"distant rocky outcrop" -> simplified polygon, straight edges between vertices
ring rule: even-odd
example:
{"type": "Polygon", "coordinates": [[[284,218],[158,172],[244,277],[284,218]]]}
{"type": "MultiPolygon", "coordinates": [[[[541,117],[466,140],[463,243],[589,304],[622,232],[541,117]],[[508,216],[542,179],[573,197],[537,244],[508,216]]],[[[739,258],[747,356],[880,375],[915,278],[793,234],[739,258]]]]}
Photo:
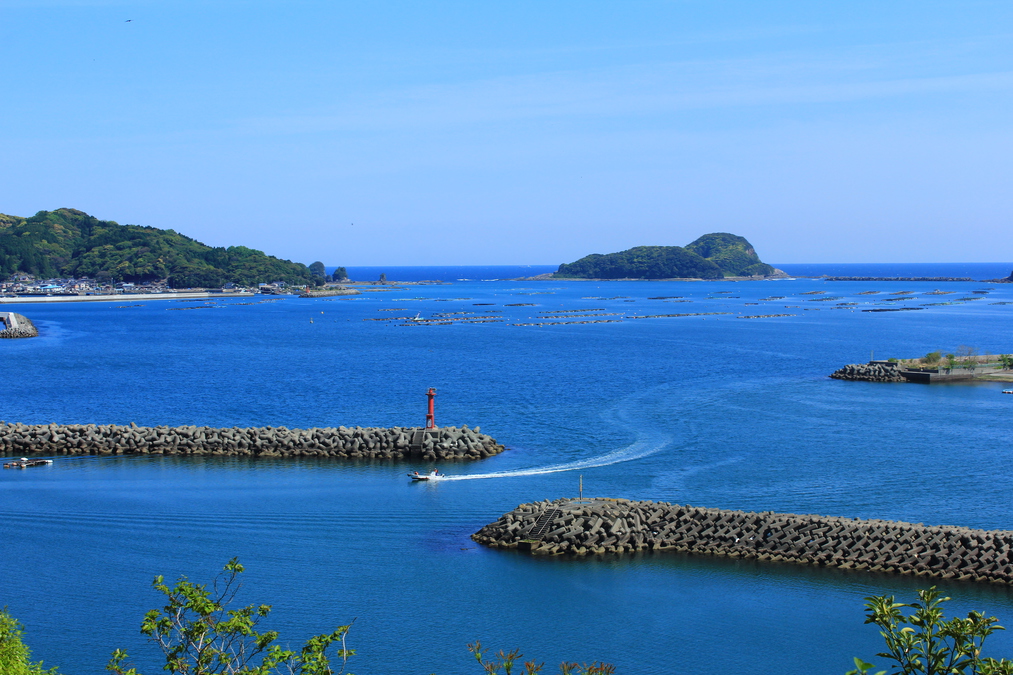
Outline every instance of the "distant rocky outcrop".
{"type": "Polygon", "coordinates": [[[611,279],[672,279],[676,278],[719,279],[730,277],[757,277],[784,276],[783,272],[761,261],[750,243],[743,237],[728,233],[710,233],[699,238],[687,246],[640,246],[614,253],[588,255],[572,263],[561,265],[552,278],[611,279]]]}
{"type": "Polygon", "coordinates": [[[899,368],[892,364],[872,363],[868,364],[849,364],[839,369],[829,376],[834,379],[857,381],[890,382],[904,382],[908,381],[900,373],[899,368]]]}

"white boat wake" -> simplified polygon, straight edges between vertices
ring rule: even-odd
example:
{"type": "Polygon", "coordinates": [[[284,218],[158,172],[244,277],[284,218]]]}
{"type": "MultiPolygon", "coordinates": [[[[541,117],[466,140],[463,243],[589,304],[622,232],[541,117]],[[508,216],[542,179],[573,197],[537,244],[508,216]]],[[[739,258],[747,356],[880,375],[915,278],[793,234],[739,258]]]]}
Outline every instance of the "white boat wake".
{"type": "Polygon", "coordinates": [[[671,437],[660,436],[648,439],[639,439],[631,445],[594,457],[565,463],[541,467],[480,474],[446,476],[440,480],[446,481],[500,478],[539,475],[605,466],[638,459],[657,453],[671,443],[671,437]]]}
{"type": "Polygon", "coordinates": [[[470,474],[446,476],[440,479],[445,481],[501,478],[540,475],[600,467],[640,459],[660,452],[674,442],[671,435],[659,432],[645,432],[642,425],[635,425],[628,419],[629,411],[638,408],[635,398],[631,397],[622,403],[607,416],[607,420],[612,426],[634,431],[637,438],[632,444],[612,450],[600,455],[547,466],[510,470],[480,474],[470,474]]]}

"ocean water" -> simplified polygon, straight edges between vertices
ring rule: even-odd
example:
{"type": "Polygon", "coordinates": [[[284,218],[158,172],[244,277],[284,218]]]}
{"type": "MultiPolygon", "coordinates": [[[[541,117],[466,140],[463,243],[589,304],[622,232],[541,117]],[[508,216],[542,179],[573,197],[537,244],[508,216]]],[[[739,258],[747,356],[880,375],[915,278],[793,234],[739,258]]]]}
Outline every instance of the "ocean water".
{"type": "Polygon", "coordinates": [[[879,277],[935,277],[968,278],[976,280],[1005,278],[1011,274],[1011,263],[842,263],[840,264],[787,264],[775,266],[792,275],[817,277],[822,276],[879,277]]]}
{"type": "MultiPolygon", "coordinates": [[[[535,276],[556,271],[559,265],[498,265],[494,266],[347,266],[346,271],[352,281],[377,281],[381,274],[386,274],[387,278],[392,280],[407,281],[437,280],[444,281],[496,281],[535,276]]],[[[327,273],[332,274],[336,267],[325,267],[327,273]]]]}
{"type": "MultiPolygon", "coordinates": [[[[976,280],[1004,278],[1011,273],[1011,263],[869,263],[809,264],[787,263],[774,266],[792,275],[809,277],[832,276],[877,277],[937,277],[970,278],[976,280]]],[[[345,268],[349,276],[353,281],[375,281],[384,273],[390,280],[413,281],[431,280],[452,281],[496,281],[535,276],[556,271],[559,265],[501,265],[497,266],[374,266],[370,267],[354,266],[345,268]]],[[[331,274],[337,267],[326,267],[327,274],[331,274]]]]}
{"type": "MultiPolygon", "coordinates": [[[[354,619],[352,673],[479,673],[465,645],[476,640],[496,649],[518,648],[553,671],[560,660],[611,660],[622,673],[844,673],[857,655],[881,665],[877,631],[863,624],[863,598],[872,594],[912,595],[924,579],[664,553],[582,559],[543,558],[479,548],[468,535],[522,502],[575,495],[582,476],[585,495],[662,500],[696,505],[1013,529],[1008,406],[1000,383],[926,386],[839,382],[825,376],[845,363],[973,346],[985,353],[1012,352],[1013,285],[948,282],[828,282],[812,279],[745,282],[483,282],[484,274],[462,274],[450,284],[373,290],[354,297],[210,302],[142,301],[13,306],[40,326],[38,339],[0,341],[4,380],[1,418],[26,422],[309,426],[421,424],[427,387],[437,387],[437,423],[479,426],[510,448],[493,459],[439,466],[456,479],[431,485],[409,483],[404,463],[212,458],[105,457],[59,458],[50,468],[0,472],[0,602],[25,623],[36,656],[68,673],[101,673],[112,649],[124,647],[144,673],[159,672],[158,652],[138,633],[143,612],[161,604],[150,584],[153,575],[207,580],[234,555],[248,567],[240,601],[273,604],[267,625],[296,647],[307,637],[354,619]],[[364,319],[423,315],[500,318],[494,323],[420,326],[364,319]],[[607,323],[550,325],[561,312],[607,323]],[[899,306],[922,307],[918,311],[862,312],[899,306]],[[692,314],[699,316],[633,319],[635,315],[692,314]]],[[[977,608],[1013,621],[1013,592],[1004,587],[945,582],[954,614],[977,608]]],[[[994,652],[1013,657],[1013,636],[992,637],[994,652]]],[[[956,265],[938,273],[899,271],[896,276],[965,276],[956,265]]]]}

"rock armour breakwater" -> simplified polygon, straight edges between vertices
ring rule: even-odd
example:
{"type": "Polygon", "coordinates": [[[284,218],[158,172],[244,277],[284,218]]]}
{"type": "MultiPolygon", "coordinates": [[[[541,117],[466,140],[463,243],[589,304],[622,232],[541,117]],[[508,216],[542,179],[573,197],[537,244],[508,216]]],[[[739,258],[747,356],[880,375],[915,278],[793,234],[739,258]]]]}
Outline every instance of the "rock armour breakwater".
{"type": "Polygon", "coordinates": [[[849,364],[834,372],[829,377],[842,380],[883,382],[907,382],[896,367],[886,366],[878,364],[849,364]]]}
{"type": "Polygon", "coordinates": [[[12,312],[0,312],[0,331],[0,338],[18,338],[37,337],[39,334],[37,329],[31,321],[26,317],[20,314],[12,312]]]}
{"type": "Polygon", "coordinates": [[[740,558],[788,562],[931,577],[1013,584],[1013,531],[989,531],[949,526],[932,527],[901,522],[765,512],[760,513],[700,508],[660,502],[599,499],[578,501],[563,499],[521,505],[471,536],[474,541],[491,547],[514,548],[544,555],[565,554],[583,555],[654,550],[666,550],[740,558]]]}
{"type": "Polygon", "coordinates": [[[46,454],[88,455],[99,454],[224,455],[278,457],[283,456],[324,457],[347,459],[382,459],[463,460],[480,459],[502,452],[505,448],[476,427],[444,427],[428,431],[410,427],[372,428],[353,427],[290,429],[282,427],[238,428],[216,428],[203,426],[153,427],[110,425],[32,425],[0,422],[0,453],[17,455],[46,454]]]}

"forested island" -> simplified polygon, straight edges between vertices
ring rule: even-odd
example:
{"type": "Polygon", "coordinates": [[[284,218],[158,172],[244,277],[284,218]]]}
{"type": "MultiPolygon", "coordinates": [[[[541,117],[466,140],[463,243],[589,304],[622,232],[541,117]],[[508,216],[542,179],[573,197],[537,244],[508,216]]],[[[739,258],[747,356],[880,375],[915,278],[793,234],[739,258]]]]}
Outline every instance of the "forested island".
{"type": "Polygon", "coordinates": [[[761,261],[751,244],[743,237],[728,233],[710,233],[702,236],[685,247],[675,246],[640,246],[616,253],[588,255],[572,263],[561,265],[551,278],[608,279],[664,279],[677,278],[720,279],[730,277],[761,277],[780,276],[785,273],[761,261]]]}
{"type": "Polygon", "coordinates": [[[41,211],[28,218],[0,214],[0,278],[20,273],[40,278],[70,277],[95,279],[102,282],[140,282],[163,281],[171,288],[220,287],[228,283],[247,286],[278,281],[291,285],[318,285],[324,282],[322,263],[315,264],[319,269],[312,269],[303,264],[277,258],[244,246],[211,247],[174,231],[100,220],[76,209],[62,208],[54,211],[41,211]]]}

